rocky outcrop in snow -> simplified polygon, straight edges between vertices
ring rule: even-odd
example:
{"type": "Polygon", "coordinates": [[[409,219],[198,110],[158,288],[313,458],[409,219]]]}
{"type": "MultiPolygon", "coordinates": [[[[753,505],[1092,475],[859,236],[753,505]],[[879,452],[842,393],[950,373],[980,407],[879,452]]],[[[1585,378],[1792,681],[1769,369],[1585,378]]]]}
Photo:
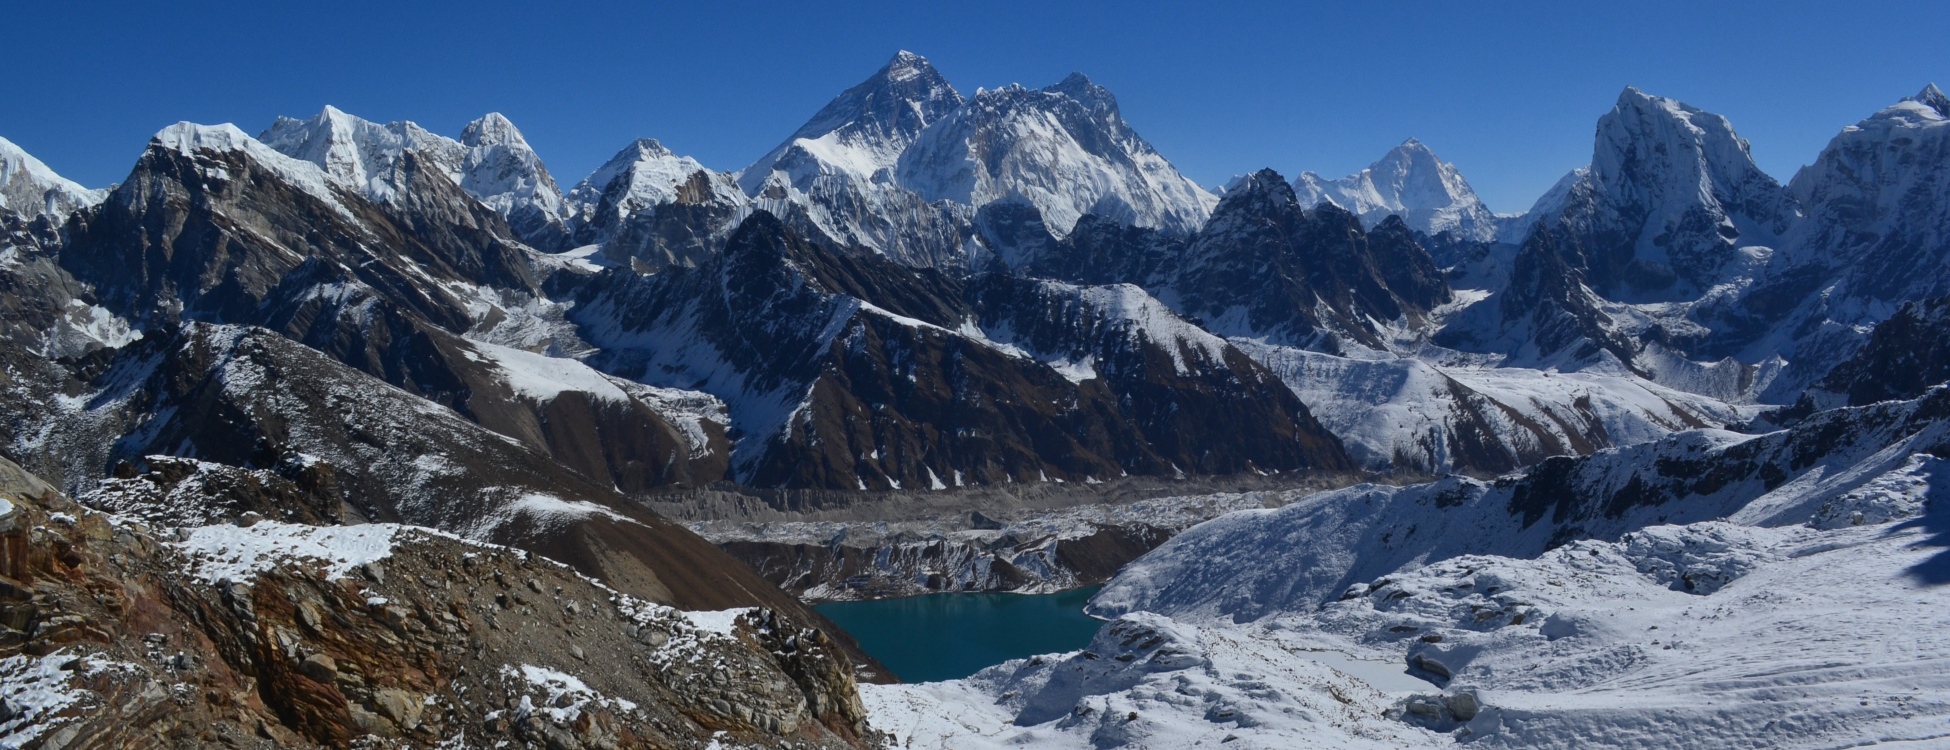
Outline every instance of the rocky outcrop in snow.
{"type": "Polygon", "coordinates": [[[606,587],[567,566],[514,549],[471,542],[432,530],[387,524],[319,528],[246,516],[230,524],[169,528],[86,509],[0,458],[0,573],[11,586],[0,600],[0,688],[6,696],[0,743],[22,747],[75,746],[161,747],[214,746],[340,747],[374,739],[402,747],[445,747],[461,736],[575,749],[668,747],[724,741],[771,744],[782,738],[820,748],[877,747],[838,640],[785,610],[762,607],[691,613],[652,602],[632,578],[606,587]]]}

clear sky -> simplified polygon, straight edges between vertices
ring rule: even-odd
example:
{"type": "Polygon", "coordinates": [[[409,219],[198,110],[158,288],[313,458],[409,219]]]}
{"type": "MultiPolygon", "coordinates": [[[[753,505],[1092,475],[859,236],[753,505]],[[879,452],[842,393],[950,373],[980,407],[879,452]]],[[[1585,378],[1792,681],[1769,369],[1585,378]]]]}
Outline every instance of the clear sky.
{"type": "Polygon", "coordinates": [[[151,134],[174,121],[233,122],[255,134],[278,115],[309,116],[328,103],[371,120],[409,119],[449,136],[482,112],[503,111],[521,128],[566,189],[635,137],[650,136],[717,169],[738,170],[774,146],[834,95],[870,74],[899,48],[927,55],[962,92],[1016,82],[1041,87],[1077,69],[1114,91],[1133,126],[1190,177],[1210,186],[1259,167],[1336,176],[1357,170],[1411,135],[1457,165],[1495,211],[1523,210],[1565,171],[1588,162],[1594,123],[1627,84],[1726,115],[1750,142],[1761,166],[1785,181],[1841,128],[1933,81],[1950,84],[1950,2],[1330,2],[745,2],[291,2],[100,3],[75,1],[11,3],[1,20],[10,63],[0,133],[91,188],[121,180],[151,134]]]}

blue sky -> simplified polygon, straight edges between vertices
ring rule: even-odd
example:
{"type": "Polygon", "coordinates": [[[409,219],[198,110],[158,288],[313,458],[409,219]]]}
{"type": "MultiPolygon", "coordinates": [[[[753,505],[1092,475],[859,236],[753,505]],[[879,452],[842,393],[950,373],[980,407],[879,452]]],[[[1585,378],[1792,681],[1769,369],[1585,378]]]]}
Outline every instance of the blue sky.
{"type": "Polygon", "coordinates": [[[832,97],[905,47],[928,57],[964,92],[1016,82],[1040,87],[1079,69],[1114,91],[1132,125],[1190,177],[1209,185],[1260,167],[1337,176],[1360,168],[1406,137],[1418,137],[1460,168],[1496,211],[1522,210],[1567,170],[1588,162],[1594,123],[1628,84],[1726,115],[1751,143],[1761,166],[1785,181],[1841,128],[1933,81],[1950,83],[1950,2],[1803,3],[1147,2],[708,2],[238,3],[216,0],[193,3],[20,2],[6,11],[11,97],[0,113],[0,132],[64,174],[93,187],[121,180],[151,133],[175,121],[232,122],[255,134],[278,115],[310,116],[327,103],[375,121],[410,119],[449,136],[486,111],[502,111],[521,127],[565,189],[635,137],[653,137],[718,169],[738,169],[762,155],[832,97]]]}

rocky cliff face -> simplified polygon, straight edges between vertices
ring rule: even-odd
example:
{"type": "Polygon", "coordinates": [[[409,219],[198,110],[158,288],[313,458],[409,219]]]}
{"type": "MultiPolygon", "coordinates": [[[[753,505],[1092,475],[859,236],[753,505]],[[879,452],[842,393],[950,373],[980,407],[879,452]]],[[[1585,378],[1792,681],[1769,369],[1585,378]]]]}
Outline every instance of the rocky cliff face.
{"type": "Polygon", "coordinates": [[[171,530],[81,507],[6,461],[0,465],[0,679],[6,692],[0,738],[20,747],[114,746],[340,747],[374,740],[405,747],[433,747],[463,737],[570,748],[703,747],[724,741],[860,748],[874,743],[847,661],[826,635],[770,608],[690,614],[629,597],[539,556],[402,526],[313,527],[258,520],[171,530]]]}
{"type": "Polygon", "coordinates": [[[1084,290],[997,278],[977,282],[909,269],[870,255],[849,255],[805,239],[763,213],[742,225],[722,257],[699,269],[644,277],[613,273],[581,301],[574,314],[592,341],[605,350],[600,365],[638,379],[691,385],[724,397],[739,441],[733,468],[740,480],[760,486],[921,488],[1053,478],[1074,481],[1125,475],[1344,467],[1339,448],[1259,368],[1222,341],[1182,323],[1138,289],[1084,290]],[[1231,413],[1225,431],[1215,421],[1219,412],[1231,413]],[[1216,442],[1200,446],[1192,435],[1211,435],[1216,442]],[[1224,438],[1226,430],[1266,440],[1224,438]]]}
{"type": "Polygon", "coordinates": [[[1616,300],[1693,299],[1727,276],[1742,273],[1740,246],[1774,246],[1798,218],[1798,210],[1784,188],[1754,165],[1746,144],[1723,117],[1627,87],[1611,112],[1600,118],[1592,164],[1564,193],[1546,197],[1559,203],[1534,206],[1529,219],[1544,227],[1557,226],[1576,235],[1582,252],[1566,260],[1583,272],[1593,289],[1616,300]]]}
{"type": "Polygon", "coordinates": [[[1229,191],[1166,284],[1182,312],[1202,320],[1210,329],[1228,336],[1264,337],[1274,343],[1339,352],[1345,344],[1387,350],[1379,325],[1399,321],[1410,323],[1449,298],[1449,290],[1429,257],[1397,223],[1383,223],[1373,235],[1364,232],[1357,217],[1332,205],[1304,211],[1288,183],[1268,169],[1247,177],[1229,191]]]}

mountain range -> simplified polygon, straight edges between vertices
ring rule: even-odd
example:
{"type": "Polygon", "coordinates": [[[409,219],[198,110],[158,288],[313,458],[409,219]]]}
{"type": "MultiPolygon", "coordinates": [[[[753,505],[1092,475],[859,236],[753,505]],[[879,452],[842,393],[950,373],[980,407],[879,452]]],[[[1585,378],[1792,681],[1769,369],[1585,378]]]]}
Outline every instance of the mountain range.
{"type": "MultiPolygon", "coordinates": [[[[1772,484],[1802,469],[1823,425],[1884,418],[1925,430],[1943,349],[1930,341],[1949,291],[1950,98],[1932,86],[1847,127],[1785,186],[1758,168],[1726,118],[1628,87],[1597,123],[1592,157],[1519,216],[1491,214],[1455,167],[1412,138],[1363,171],[1337,180],[1259,170],[1210,191],[1185,178],[1123,118],[1113,94],[1078,73],[1038,90],[1015,85],[963,95],[923,58],[903,51],[744,170],[719,171],[640,138],[565,192],[512,121],[489,113],[449,139],[409,122],[373,123],[329,107],[310,119],[280,118],[254,137],[236,126],[178,123],[158,131],[120,184],[90,191],[0,139],[0,396],[5,458],[83,504],[181,527],[259,516],[299,524],[403,523],[542,554],[633,598],[693,610],[758,607],[819,628],[819,615],[645,503],[677,489],[833,492],[859,504],[975,488],[1252,476],[1314,481],[1445,478],[1470,509],[1490,502],[1553,518],[1548,544],[1616,534],[1562,497],[1621,455],[1737,450],[1686,436],[1770,431],[1764,458],[1741,454],[1741,480],[1772,484]]],[[[1623,514],[1649,493],[1705,494],[1666,472],[1637,491],[1604,486],[1623,514]]],[[[1458,545],[1455,553],[1541,554],[1543,549],[1458,545]]],[[[860,733],[843,720],[819,739],[852,742],[860,733]]],[[[875,669],[840,635],[831,648],[875,669]]]]}

